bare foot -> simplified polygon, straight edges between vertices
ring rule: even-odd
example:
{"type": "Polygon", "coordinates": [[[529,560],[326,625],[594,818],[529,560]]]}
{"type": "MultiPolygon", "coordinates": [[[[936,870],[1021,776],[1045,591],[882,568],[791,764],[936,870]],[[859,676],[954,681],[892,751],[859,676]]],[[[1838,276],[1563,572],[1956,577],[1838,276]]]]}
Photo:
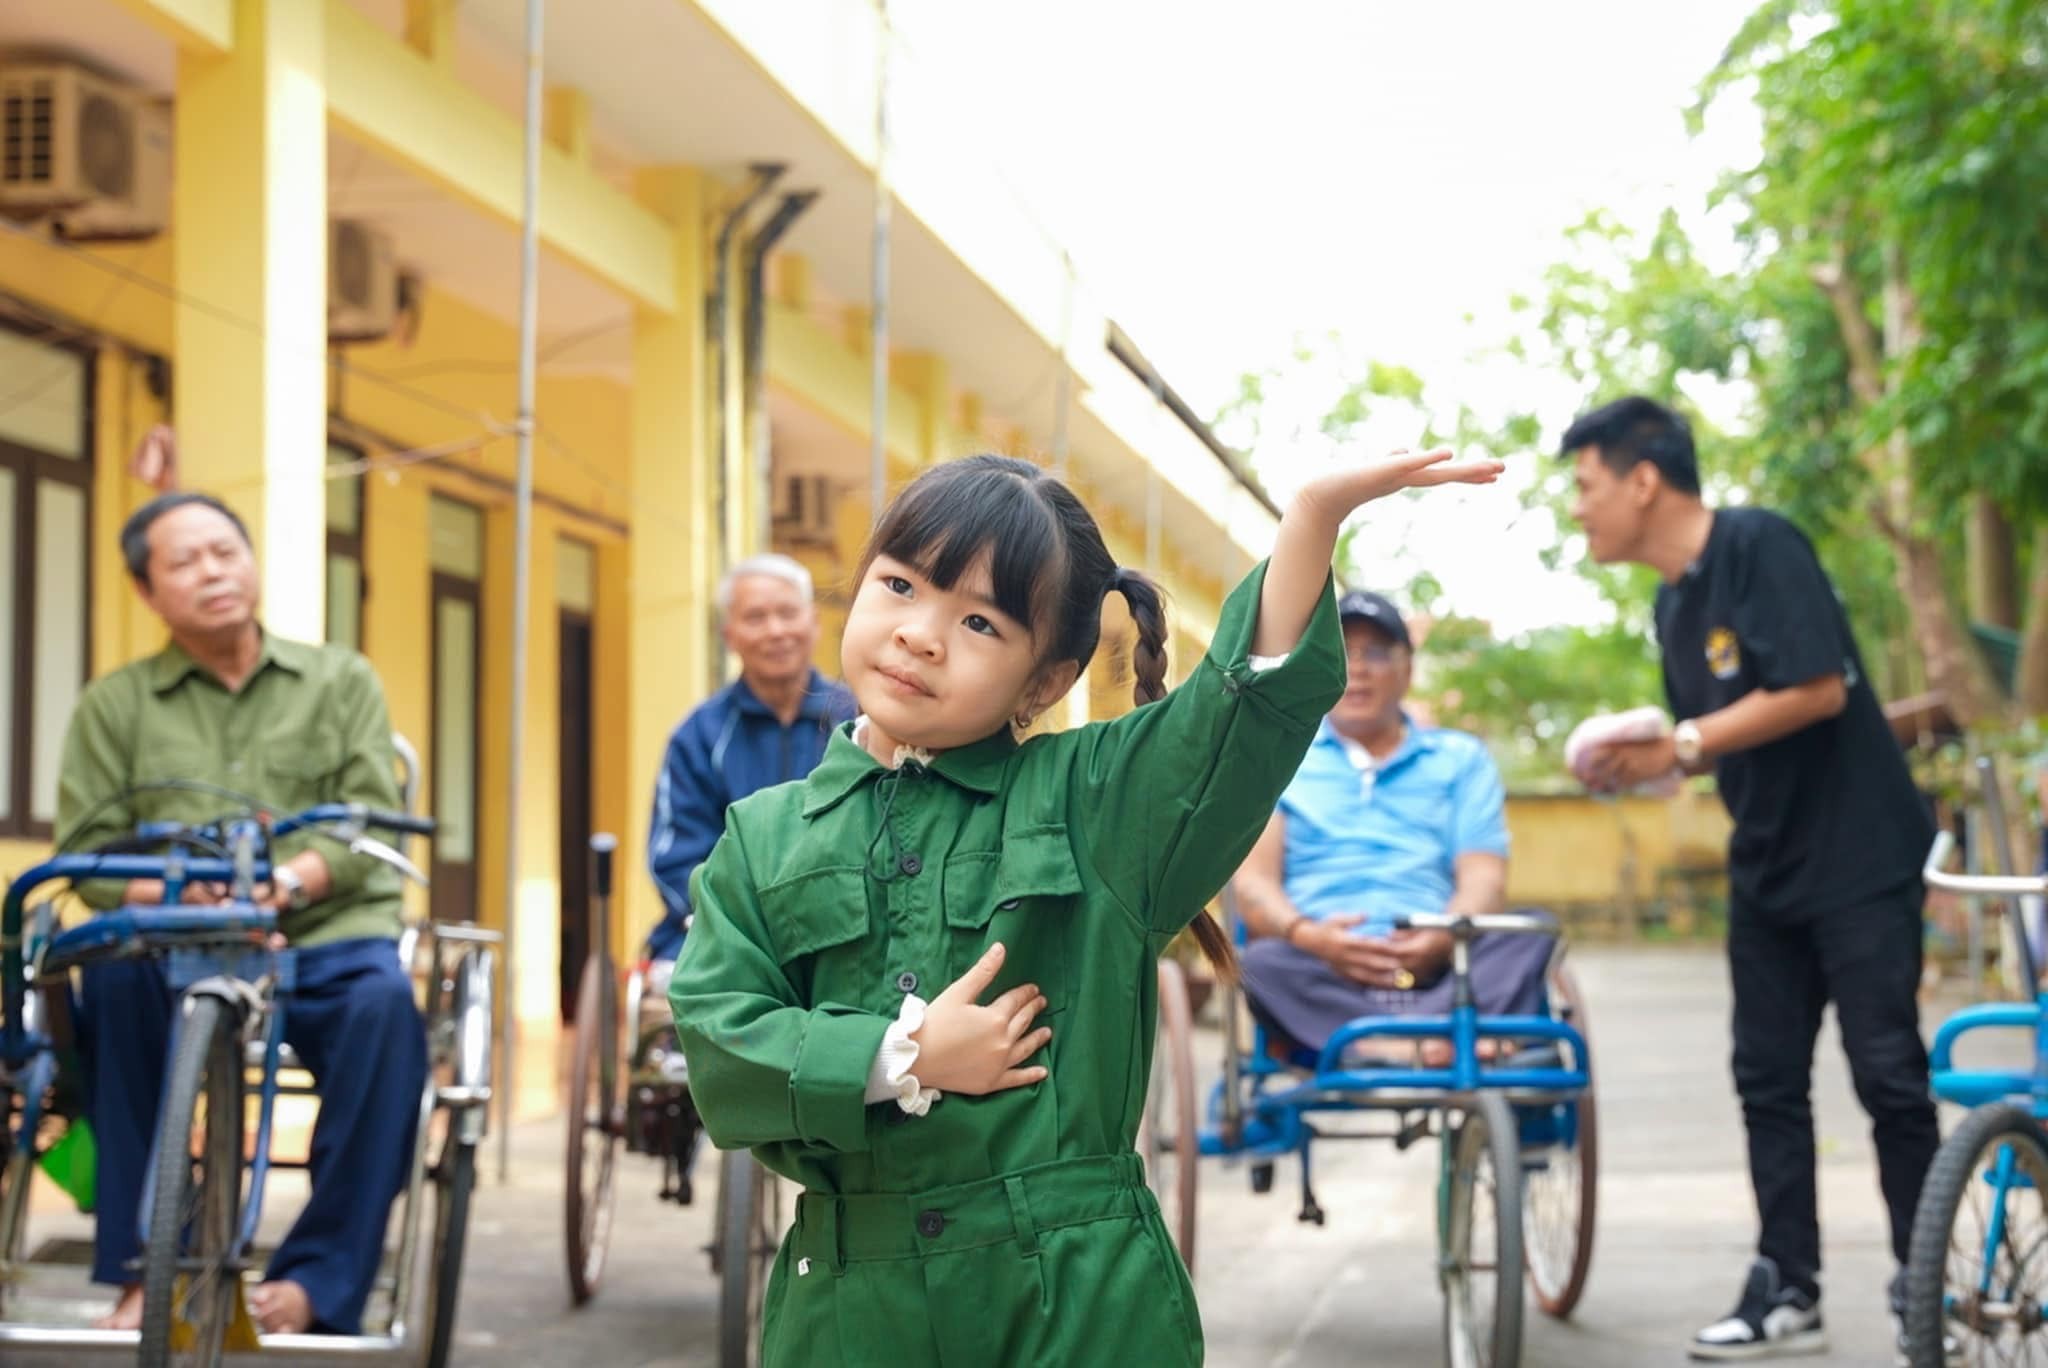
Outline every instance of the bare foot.
{"type": "MultiPolygon", "coordinates": [[[[1421,1059],[1424,1067],[1440,1069],[1450,1067],[1455,1059],[1455,1049],[1449,1040],[1438,1038],[1421,1042],[1421,1059]]],[[[1481,1063],[1490,1063],[1498,1059],[1501,1053],[1498,1040],[1493,1039],[1482,1039],[1476,1043],[1476,1056],[1481,1063]]]]}
{"type": "Polygon", "coordinates": [[[128,1284],[123,1287],[121,1294],[113,1308],[94,1323],[96,1329],[125,1330],[140,1330],[143,1312],[143,1290],[140,1284],[128,1284]]]}
{"type": "Polygon", "coordinates": [[[303,1334],[310,1329],[314,1317],[306,1290],[296,1282],[288,1280],[263,1282],[254,1289],[249,1298],[250,1309],[260,1330],[266,1334],[303,1334]]]}

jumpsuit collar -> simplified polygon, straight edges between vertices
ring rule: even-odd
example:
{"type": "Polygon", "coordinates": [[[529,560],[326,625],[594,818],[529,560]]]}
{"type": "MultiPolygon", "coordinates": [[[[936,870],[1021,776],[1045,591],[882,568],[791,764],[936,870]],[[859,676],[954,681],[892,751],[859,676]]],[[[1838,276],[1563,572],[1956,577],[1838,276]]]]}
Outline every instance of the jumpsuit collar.
{"type": "MultiPolygon", "coordinates": [[[[806,779],[803,815],[810,819],[838,805],[864,783],[893,773],[853,740],[853,722],[835,727],[821,762],[806,779]]],[[[1004,771],[1018,743],[1007,727],[978,742],[938,754],[927,765],[931,772],[977,795],[992,796],[1001,790],[1004,771]]]]}

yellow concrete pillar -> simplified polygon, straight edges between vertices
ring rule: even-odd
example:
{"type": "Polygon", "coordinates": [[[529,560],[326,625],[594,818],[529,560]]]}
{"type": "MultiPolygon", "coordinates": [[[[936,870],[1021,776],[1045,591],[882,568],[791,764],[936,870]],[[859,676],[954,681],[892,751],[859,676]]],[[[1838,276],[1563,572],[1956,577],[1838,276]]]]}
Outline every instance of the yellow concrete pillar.
{"type": "Polygon", "coordinates": [[[404,15],[404,41],[412,48],[444,71],[452,70],[455,55],[457,28],[456,5],[444,0],[405,0],[404,15]]]}
{"type": "Polygon", "coordinates": [[[714,531],[707,493],[711,460],[706,346],[701,322],[707,258],[704,187],[695,171],[673,168],[642,172],[637,189],[641,200],[674,227],[678,300],[670,314],[642,311],[635,319],[630,458],[634,503],[626,572],[627,796],[635,805],[621,834],[622,875],[619,885],[634,943],[660,917],[661,905],[645,870],[650,802],[669,736],[687,710],[702,700],[710,668],[714,531]]]}
{"type": "Polygon", "coordinates": [[[246,518],[260,559],[265,622],[285,636],[318,641],[324,634],[326,182],[323,6],[292,0],[234,0],[234,48],[223,55],[179,54],[173,203],[176,355],[174,403],[182,485],[218,493],[246,518]]]}
{"type": "MultiPolygon", "coordinates": [[[[609,682],[631,678],[632,541],[607,539],[597,545],[597,604],[593,617],[593,664],[598,693],[593,719],[593,820],[595,829],[619,837],[622,851],[614,879],[621,890],[633,890],[643,884],[641,851],[634,848],[635,834],[647,815],[650,791],[634,787],[644,778],[632,729],[632,713],[615,706],[609,682]]],[[[611,911],[614,953],[622,955],[637,948],[647,929],[629,920],[629,897],[614,897],[611,911]]]]}
{"type": "Polygon", "coordinates": [[[794,252],[780,251],[771,256],[768,264],[770,293],[775,303],[801,313],[807,313],[811,306],[811,273],[808,259],[794,252]]]}
{"type": "Polygon", "coordinates": [[[585,92],[573,87],[550,87],[546,92],[544,113],[547,140],[577,162],[588,165],[592,155],[591,112],[589,99],[585,92]]]}
{"type": "Polygon", "coordinates": [[[119,347],[105,347],[97,353],[94,386],[95,475],[92,493],[93,545],[91,549],[91,669],[96,676],[159,649],[166,638],[160,622],[137,598],[115,540],[127,517],[155,492],[128,474],[129,461],[143,435],[162,418],[162,405],[148,390],[146,365],[119,347]]]}
{"type": "Polygon", "coordinates": [[[900,354],[892,359],[892,373],[901,376],[903,385],[915,396],[917,403],[915,418],[917,437],[916,461],[923,466],[968,453],[951,449],[950,424],[952,397],[949,369],[944,358],[935,354],[917,352],[900,354]]]}
{"type": "MultiPolygon", "coordinates": [[[[432,707],[433,631],[431,617],[431,564],[427,554],[430,486],[419,474],[395,470],[373,475],[364,482],[364,570],[367,593],[363,608],[361,644],[382,682],[393,729],[409,741],[420,758],[418,809],[428,814],[435,812],[432,784],[432,707]]],[[[409,910],[424,913],[427,897],[408,883],[406,895],[409,910]]],[[[416,857],[429,852],[415,846],[416,857]]]]}
{"type": "Polygon", "coordinates": [[[509,501],[486,510],[486,563],[484,581],[484,689],[481,731],[484,741],[479,779],[479,904],[483,921],[504,926],[507,879],[512,891],[506,994],[518,1041],[513,1102],[515,1116],[547,1114],[558,1100],[555,1041],[559,1030],[559,703],[559,615],[556,609],[560,516],[547,506],[535,506],[531,532],[526,664],[516,866],[508,864],[506,846],[507,750],[491,740],[509,736],[514,600],[515,510],[509,501]]]}

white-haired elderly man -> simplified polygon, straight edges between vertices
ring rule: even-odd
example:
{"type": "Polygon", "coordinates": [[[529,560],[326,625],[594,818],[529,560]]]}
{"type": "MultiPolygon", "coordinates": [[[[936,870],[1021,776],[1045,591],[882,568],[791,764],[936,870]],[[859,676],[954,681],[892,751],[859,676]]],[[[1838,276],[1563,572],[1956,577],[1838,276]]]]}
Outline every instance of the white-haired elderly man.
{"type": "Polygon", "coordinates": [[[787,555],[754,556],[735,565],[719,584],[716,601],[725,642],[740,660],[740,677],[692,711],[673,732],[656,790],[650,832],[649,867],[665,901],[666,915],[649,936],[646,953],[653,960],[672,960],[681,948],[689,907],[689,881],[722,834],[727,806],[759,789],[806,777],[822,757],[831,730],[857,713],[853,695],[841,684],[825,679],[811,664],[819,630],[809,571],[787,555]]]}

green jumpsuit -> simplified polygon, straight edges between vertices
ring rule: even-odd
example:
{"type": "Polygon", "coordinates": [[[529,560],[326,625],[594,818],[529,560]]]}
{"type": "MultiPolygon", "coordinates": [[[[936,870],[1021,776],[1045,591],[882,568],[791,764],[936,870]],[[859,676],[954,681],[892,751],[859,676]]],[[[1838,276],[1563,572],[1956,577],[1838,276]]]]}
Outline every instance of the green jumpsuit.
{"type": "Polygon", "coordinates": [[[808,779],[762,791],[730,808],[724,837],[694,878],[692,923],[670,990],[695,1104],[720,1148],[751,1147],[762,1163],[804,1189],[765,1294],[763,1360],[766,1365],[1199,1365],[1204,1343],[1192,1291],[1133,1151],[1154,1048],[1157,956],[1229,878],[1260,833],[1346,678],[1341,633],[1328,588],[1302,640],[1278,668],[1254,671],[1248,657],[1265,569],[1261,565],[1228,598],[1210,653],[1181,688],[1119,719],[1016,743],[1007,733],[891,771],[839,731],[808,779]],[[944,1095],[923,1117],[865,1099],[870,1067],[906,993],[933,998],[1000,939],[1008,957],[989,995],[1032,981],[1047,999],[1046,1080],[986,1096],[944,1095]]]}

